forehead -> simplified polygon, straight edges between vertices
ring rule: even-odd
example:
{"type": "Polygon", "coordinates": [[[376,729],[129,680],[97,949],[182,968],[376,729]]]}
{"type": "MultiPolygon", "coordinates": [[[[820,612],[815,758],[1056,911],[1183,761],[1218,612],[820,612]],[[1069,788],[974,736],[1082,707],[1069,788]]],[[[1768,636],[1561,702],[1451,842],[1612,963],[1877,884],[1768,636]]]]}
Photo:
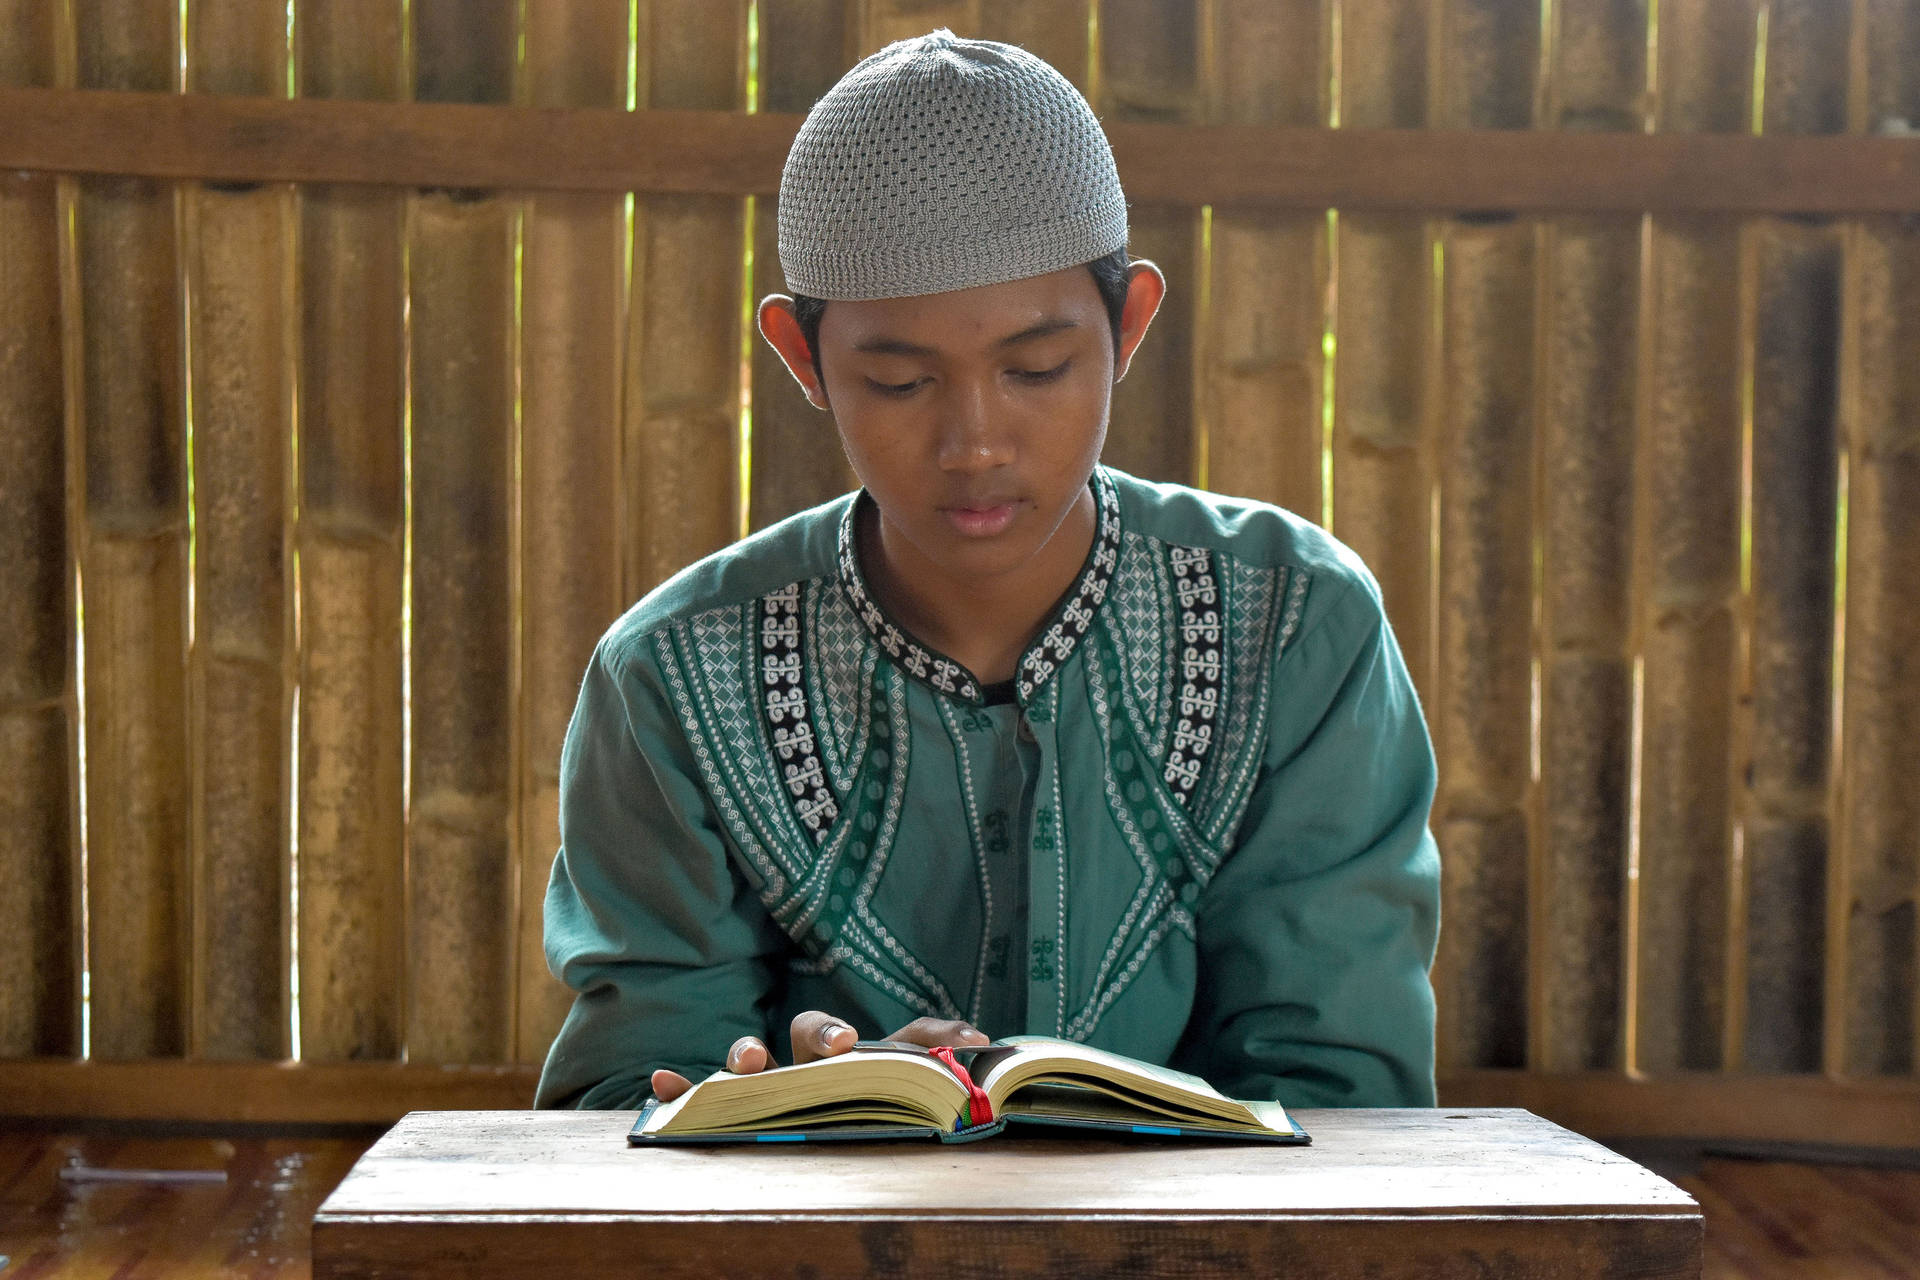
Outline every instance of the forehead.
{"type": "Polygon", "coordinates": [[[821,345],[844,349],[917,347],[945,354],[966,354],[994,349],[1008,338],[1070,322],[1074,328],[1087,329],[1104,318],[1104,304],[1086,266],[1075,266],[1041,276],[938,294],[864,301],[834,301],[825,310],[821,324],[821,345]]]}

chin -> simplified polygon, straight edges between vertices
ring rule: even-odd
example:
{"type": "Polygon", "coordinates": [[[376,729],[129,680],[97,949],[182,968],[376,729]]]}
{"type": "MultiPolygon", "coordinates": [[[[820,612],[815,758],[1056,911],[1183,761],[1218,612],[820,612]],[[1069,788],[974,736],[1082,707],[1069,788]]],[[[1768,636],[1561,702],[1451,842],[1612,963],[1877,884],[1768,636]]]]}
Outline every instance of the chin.
{"type": "Polygon", "coordinates": [[[922,552],[945,572],[955,577],[987,579],[997,577],[1017,570],[1040,552],[1027,527],[1028,520],[1017,519],[1004,533],[992,537],[966,538],[945,529],[933,529],[933,538],[920,544],[922,552]]]}

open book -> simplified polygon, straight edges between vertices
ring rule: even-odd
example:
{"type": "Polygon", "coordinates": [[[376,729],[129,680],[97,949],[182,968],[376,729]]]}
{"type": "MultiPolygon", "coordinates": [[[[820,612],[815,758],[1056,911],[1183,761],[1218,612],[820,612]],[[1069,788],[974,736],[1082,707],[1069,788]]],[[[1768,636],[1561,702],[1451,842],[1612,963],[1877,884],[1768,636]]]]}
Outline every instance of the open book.
{"type": "Polygon", "coordinates": [[[1128,1133],[1306,1143],[1309,1138],[1277,1102],[1227,1099],[1200,1078],[1073,1042],[1047,1037],[1018,1035],[979,1049],[928,1049],[894,1042],[863,1042],[846,1054],[754,1074],[716,1073],[670,1103],[648,1102],[628,1138],[634,1144],[850,1140],[931,1137],[954,1143],[989,1136],[1011,1123],[1065,1126],[1128,1133]]]}

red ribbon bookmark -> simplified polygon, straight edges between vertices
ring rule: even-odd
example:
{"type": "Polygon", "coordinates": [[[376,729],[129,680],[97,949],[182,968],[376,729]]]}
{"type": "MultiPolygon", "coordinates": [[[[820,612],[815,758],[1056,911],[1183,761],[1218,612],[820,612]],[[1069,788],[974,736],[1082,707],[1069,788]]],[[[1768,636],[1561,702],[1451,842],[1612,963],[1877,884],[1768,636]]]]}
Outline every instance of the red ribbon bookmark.
{"type": "Polygon", "coordinates": [[[968,1091],[971,1126],[978,1126],[992,1123],[994,1118],[989,1097],[972,1079],[967,1069],[958,1062],[952,1049],[948,1047],[933,1047],[929,1052],[947,1066],[968,1091]]]}

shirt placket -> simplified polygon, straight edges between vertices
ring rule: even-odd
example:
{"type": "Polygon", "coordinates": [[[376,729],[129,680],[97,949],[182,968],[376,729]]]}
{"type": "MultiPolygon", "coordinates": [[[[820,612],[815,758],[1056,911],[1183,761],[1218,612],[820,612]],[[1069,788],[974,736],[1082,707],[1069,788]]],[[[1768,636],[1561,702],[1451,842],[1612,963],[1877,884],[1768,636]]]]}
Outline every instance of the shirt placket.
{"type": "Polygon", "coordinates": [[[1067,837],[1062,820],[1057,728],[1057,684],[1049,682],[1022,710],[1019,732],[1034,745],[1038,765],[1034,799],[1027,831],[1029,902],[1027,949],[1027,1026],[1030,1033],[1059,1034],[1064,1026],[1067,947],[1065,880],[1067,837]]]}

